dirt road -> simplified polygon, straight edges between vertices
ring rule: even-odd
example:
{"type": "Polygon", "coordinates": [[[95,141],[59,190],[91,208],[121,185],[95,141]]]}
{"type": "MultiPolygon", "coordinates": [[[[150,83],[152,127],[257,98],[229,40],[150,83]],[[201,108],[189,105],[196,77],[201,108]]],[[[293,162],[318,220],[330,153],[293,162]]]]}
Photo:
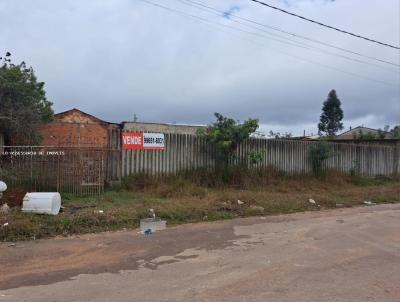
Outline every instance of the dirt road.
{"type": "Polygon", "coordinates": [[[0,243],[0,301],[233,301],[393,301],[400,302],[400,205],[382,205],[369,207],[234,220],[221,222],[179,226],[145,237],[133,231],[129,231],[25,242],[19,242],[14,247],[6,243],[0,243]]]}

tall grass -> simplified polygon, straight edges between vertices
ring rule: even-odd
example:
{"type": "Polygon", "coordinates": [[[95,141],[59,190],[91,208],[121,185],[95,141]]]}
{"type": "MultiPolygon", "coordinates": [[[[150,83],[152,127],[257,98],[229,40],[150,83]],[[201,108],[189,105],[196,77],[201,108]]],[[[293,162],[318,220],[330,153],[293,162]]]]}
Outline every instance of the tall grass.
{"type": "Polygon", "coordinates": [[[8,215],[0,215],[0,224],[9,223],[7,227],[0,227],[0,241],[48,237],[56,235],[66,235],[113,230],[137,227],[141,218],[148,217],[150,208],[154,209],[159,217],[167,220],[169,224],[212,220],[259,215],[267,215],[287,213],[324,208],[335,208],[338,203],[344,206],[360,205],[366,200],[377,202],[400,202],[400,179],[383,177],[371,178],[364,178],[329,170],[323,179],[311,175],[286,175],[271,168],[256,169],[252,170],[242,166],[236,166],[227,171],[219,171],[215,173],[205,170],[188,171],[169,176],[152,176],[145,174],[137,174],[126,177],[119,188],[111,188],[102,195],[95,197],[91,196],[81,197],[63,194],[64,211],[56,216],[30,214],[22,213],[19,208],[13,208],[8,215]],[[320,207],[308,203],[310,198],[316,200],[320,207]]]}
{"type": "Polygon", "coordinates": [[[250,169],[243,165],[214,170],[200,169],[189,171],[184,171],[174,175],[153,176],[143,173],[135,174],[124,178],[122,182],[122,188],[126,190],[142,191],[153,190],[162,190],[167,186],[175,191],[188,190],[192,190],[196,187],[210,188],[215,189],[233,188],[242,189],[250,189],[271,184],[277,179],[284,177],[284,174],[270,167],[255,169],[250,169]]]}

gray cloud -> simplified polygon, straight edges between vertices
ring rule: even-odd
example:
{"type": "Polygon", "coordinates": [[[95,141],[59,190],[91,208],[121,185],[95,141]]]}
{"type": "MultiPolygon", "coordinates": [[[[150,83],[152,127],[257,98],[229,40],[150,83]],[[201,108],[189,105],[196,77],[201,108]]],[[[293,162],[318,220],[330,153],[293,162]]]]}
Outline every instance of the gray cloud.
{"type": "MultiPolygon", "coordinates": [[[[400,123],[400,96],[398,87],[370,81],[308,62],[309,60],[338,69],[386,82],[399,84],[399,74],[284,44],[268,39],[201,22],[150,5],[138,0],[80,1],[76,0],[54,1],[3,0],[0,4],[0,52],[11,51],[16,61],[24,60],[33,66],[40,80],[45,81],[49,99],[54,102],[56,111],[77,107],[111,121],[130,120],[135,112],[141,120],[203,124],[211,121],[213,112],[218,111],[242,120],[251,117],[258,117],[266,130],[290,131],[299,135],[305,129],[309,132],[315,132],[323,101],[330,89],[335,88],[343,104],[346,126],[364,124],[373,127],[382,127],[386,124],[400,123]]],[[[275,1],[280,5],[312,18],[368,36],[399,45],[399,3],[395,0],[386,0],[384,5],[378,0],[365,1],[361,0],[345,1],[304,0],[300,1],[275,1]]],[[[339,34],[267,9],[246,0],[200,0],[206,4],[217,7],[231,18],[232,13],[277,27],[395,62],[399,62],[399,52],[339,34]]],[[[151,0],[158,3],[216,22],[254,32],[221,15],[206,13],[175,0],[165,1],[151,0]]]]}

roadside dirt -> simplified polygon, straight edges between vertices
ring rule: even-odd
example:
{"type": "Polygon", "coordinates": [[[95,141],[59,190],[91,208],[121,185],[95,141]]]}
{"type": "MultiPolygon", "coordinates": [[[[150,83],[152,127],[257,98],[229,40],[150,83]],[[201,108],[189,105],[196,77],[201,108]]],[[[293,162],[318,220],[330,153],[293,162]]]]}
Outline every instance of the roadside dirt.
{"type": "Polygon", "coordinates": [[[267,301],[293,301],[295,292],[299,301],[367,301],[400,301],[400,284],[394,280],[400,280],[400,236],[398,232],[400,225],[400,204],[343,209],[287,215],[241,219],[219,222],[183,225],[165,230],[146,237],[134,231],[126,231],[22,242],[0,244],[0,292],[6,301],[43,301],[51,297],[52,301],[108,301],[113,298],[111,287],[118,292],[118,301],[128,301],[134,292],[137,298],[147,295],[154,301],[186,301],[191,297],[193,301],[267,301]],[[363,283],[366,287],[362,295],[358,292],[363,283]],[[177,286],[166,292],[165,286],[173,286],[177,286]],[[72,285],[76,290],[70,291],[72,285]]]}

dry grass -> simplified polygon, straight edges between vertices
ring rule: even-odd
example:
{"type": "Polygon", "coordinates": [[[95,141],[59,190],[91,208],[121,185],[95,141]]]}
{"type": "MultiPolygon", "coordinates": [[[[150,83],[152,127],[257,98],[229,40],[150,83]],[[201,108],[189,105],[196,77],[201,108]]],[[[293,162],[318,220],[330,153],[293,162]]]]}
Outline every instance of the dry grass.
{"type": "Polygon", "coordinates": [[[226,182],[204,171],[172,177],[154,179],[144,175],[133,176],[125,180],[122,186],[97,197],[75,197],[64,195],[63,200],[65,211],[56,216],[37,215],[21,213],[20,208],[15,208],[6,216],[0,216],[0,225],[9,222],[8,227],[0,227],[0,241],[48,237],[56,235],[66,235],[137,227],[141,218],[148,217],[148,208],[154,208],[158,216],[167,220],[169,224],[203,221],[258,215],[269,215],[327,208],[361,205],[366,200],[378,203],[400,202],[400,179],[390,178],[382,178],[368,179],[330,172],[320,179],[309,176],[288,177],[270,170],[265,170],[250,174],[246,171],[232,171],[230,182],[226,182]],[[308,202],[311,197],[321,206],[317,207],[308,202]],[[239,199],[244,204],[238,204],[239,199]]]}

